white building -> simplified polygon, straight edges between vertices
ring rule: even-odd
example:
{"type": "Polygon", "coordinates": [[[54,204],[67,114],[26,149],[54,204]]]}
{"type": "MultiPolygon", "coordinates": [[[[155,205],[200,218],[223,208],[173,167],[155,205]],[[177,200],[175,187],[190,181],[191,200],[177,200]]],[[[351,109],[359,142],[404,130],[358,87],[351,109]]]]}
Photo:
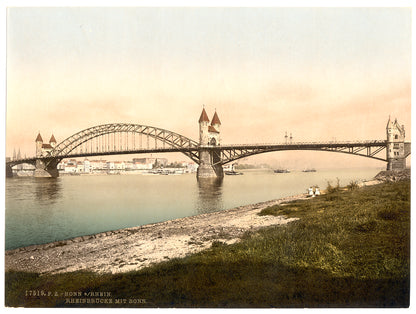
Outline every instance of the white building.
{"type": "Polygon", "coordinates": [[[87,173],[91,172],[91,170],[90,161],[86,158],[83,163],[84,167],[84,172],[87,173]]]}
{"type": "Polygon", "coordinates": [[[106,162],[106,169],[109,170],[114,170],[115,168],[115,163],[113,161],[110,161],[106,162]]]}
{"type": "Polygon", "coordinates": [[[91,160],[90,163],[90,168],[91,172],[95,171],[106,170],[107,168],[107,162],[104,160],[91,160]]]}
{"type": "Polygon", "coordinates": [[[65,165],[64,172],[67,173],[76,173],[77,171],[77,166],[75,165],[70,164],[72,165],[65,165]]]}
{"type": "Polygon", "coordinates": [[[153,167],[153,162],[147,160],[146,158],[140,159],[135,158],[134,160],[133,158],[133,169],[138,170],[151,170],[153,167]]]}
{"type": "Polygon", "coordinates": [[[78,161],[77,164],[76,168],[76,172],[80,173],[84,172],[84,163],[82,161],[78,161]]]}
{"type": "Polygon", "coordinates": [[[125,163],[122,161],[115,161],[114,164],[114,169],[119,170],[125,170],[125,163]]]}
{"type": "Polygon", "coordinates": [[[131,171],[129,170],[134,170],[134,163],[131,161],[126,161],[124,162],[125,166],[125,170],[131,171]]]}

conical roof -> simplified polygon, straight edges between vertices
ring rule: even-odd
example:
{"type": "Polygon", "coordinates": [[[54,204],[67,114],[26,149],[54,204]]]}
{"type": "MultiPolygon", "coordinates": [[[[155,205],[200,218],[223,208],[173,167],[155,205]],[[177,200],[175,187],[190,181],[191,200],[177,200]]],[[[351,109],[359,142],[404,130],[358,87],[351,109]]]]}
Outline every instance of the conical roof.
{"type": "Polygon", "coordinates": [[[212,119],[211,125],[215,125],[216,124],[221,125],[221,123],[217,114],[216,112],[216,110],[212,119]]]}
{"type": "Polygon", "coordinates": [[[35,141],[36,142],[40,142],[38,141],[43,142],[43,140],[39,132],[37,136],[37,137],[35,141]]]}
{"type": "Polygon", "coordinates": [[[203,109],[203,110],[199,119],[199,123],[204,122],[209,122],[209,119],[206,112],[204,108],[203,109]]]}
{"type": "Polygon", "coordinates": [[[50,137],[49,143],[56,143],[56,140],[53,134],[52,133],[51,139],[50,137]]]}
{"type": "Polygon", "coordinates": [[[389,128],[393,126],[393,122],[391,120],[390,114],[389,117],[386,127],[387,128],[389,128]]]}

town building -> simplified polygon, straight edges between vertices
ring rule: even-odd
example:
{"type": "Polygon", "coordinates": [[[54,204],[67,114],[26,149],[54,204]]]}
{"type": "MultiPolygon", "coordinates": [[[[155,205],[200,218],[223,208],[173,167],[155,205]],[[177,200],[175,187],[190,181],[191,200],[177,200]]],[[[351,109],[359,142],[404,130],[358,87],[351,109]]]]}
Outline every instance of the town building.
{"type": "Polygon", "coordinates": [[[168,159],[166,158],[150,158],[146,157],[144,158],[133,158],[133,162],[135,165],[137,170],[138,169],[152,169],[156,163],[158,166],[165,167],[168,163],[168,159]]]}

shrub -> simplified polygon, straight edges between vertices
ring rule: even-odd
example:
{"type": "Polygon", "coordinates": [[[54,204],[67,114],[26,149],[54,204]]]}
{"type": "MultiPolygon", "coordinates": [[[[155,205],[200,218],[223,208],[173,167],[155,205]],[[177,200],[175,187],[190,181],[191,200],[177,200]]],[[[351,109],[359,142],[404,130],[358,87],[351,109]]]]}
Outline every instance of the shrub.
{"type": "Polygon", "coordinates": [[[327,193],[334,193],[340,191],[340,181],[338,177],[337,179],[337,184],[336,186],[332,186],[330,182],[328,181],[327,189],[327,193]]]}
{"type": "Polygon", "coordinates": [[[359,185],[358,185],[357,181],[351,181],[347,186],[348,190],[350,190],[350,191],[358,189],[359,185]]]}

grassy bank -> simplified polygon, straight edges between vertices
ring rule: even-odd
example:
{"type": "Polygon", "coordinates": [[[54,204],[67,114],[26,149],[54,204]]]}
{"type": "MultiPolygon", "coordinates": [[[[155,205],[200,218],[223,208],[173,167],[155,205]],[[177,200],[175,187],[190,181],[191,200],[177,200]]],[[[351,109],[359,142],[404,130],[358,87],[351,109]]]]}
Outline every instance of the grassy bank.
{"type": "Polygon", "coordinates": [[[409,302],[410,260],[410,181],[388,183],[357,189],[352,184],[349,191],[341,191],[335,188],[328,194],[304,201],[297,201],[263,210],[261,215],[282,215],[301,218],[287,225],[267,228],[255,233],[247,233],[241,242],[233,245],[225,245],[220,242],[213,242],[211,249],[182,259],[175,259],[139,271],[115,275],[100,275],[84,272],[40,276],[36,274],[9,272],[5,274],[6,306],[48,307],[55,306],[75,306],[194,307],[407,307],[409,302]],[[109,292],[112,304],[69,304],[64,292],[80,292],[82,297],[72,297],[72,301],[86,299],[90,291],[109,292]]]}

